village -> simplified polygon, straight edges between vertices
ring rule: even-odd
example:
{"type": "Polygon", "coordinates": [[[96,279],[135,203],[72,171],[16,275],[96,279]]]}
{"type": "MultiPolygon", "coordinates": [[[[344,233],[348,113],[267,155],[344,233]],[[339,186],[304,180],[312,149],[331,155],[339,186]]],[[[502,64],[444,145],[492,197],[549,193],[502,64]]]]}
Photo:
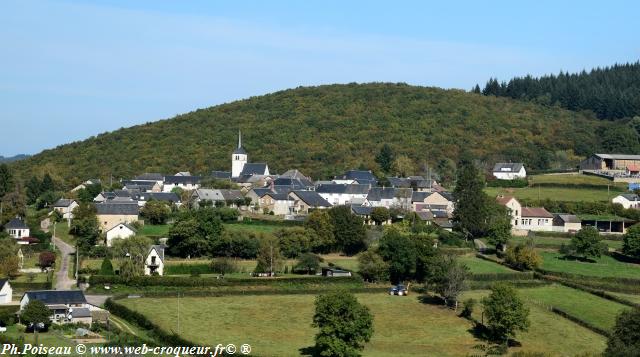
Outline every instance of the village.
{"type": "MultiPolygon", "coordinates": [[[[430,234],[436,247],[455,253],[477,279],[472,285],[487,286],[481,279],[516,280],[537,286],[539,280],[564,278],[566,287],[582,275],[571,275],[563,265],[510,261],[513,247],[523,248],[525,243],[535,247],[539,260],[559,257],[575,236],[589,227],[609,245],[604,256],[621,257],[622,238],[638,220],[619,216],[550,211],[541,206],[529,206],[530,199],[518,200],[518,190],[528,178],[523,163],[496,163],[489,173],[488,191],[496,204],[505,211],[509,239],[464,237],[456,233],[456,190],[445,188],[433,177],[415,176],[378,178],[369,170],[350,170],[329,180],[315,180],[294,169],[278,174],[271,174],[267,163],[251,163],[238,132],[238,144],[231,156],[231,171],[214,171],[208,176],[193,176],[188,171],[173,174],[147,173],[119,181],[113,190],[104,190],[101,179],[88,179],[54,202],[37,227],[29,227],[24,217],[14,217],[2,228],[18,244],[19,276],[29,276],[28,280],[1,279],[0,304],[15,307],[15,322],[24,314],[30,314],[27,306],[34,300],[42,302],[49,312],[49,319],[55,325],[79,326],[72,341],[105,342],[103,329],[90,327],[114,325],[129,331],[132,323],[118,310],[123,308],[112,299],[133,295],[155,296],[143,286],[150,284],[188,292],[192,283],[226,291],[244,291],[253,279],[299,279],[303,270],[322,279],[363,279],[370,292],[389,289],[383,284],[389,273],[367,271],[363,250],[383,244],[386,235],[408,224],[430,234]],[[256,243],[256,253],[237,253],[232,243],[221,250],[196,253],[201,247],[192,246],[186,250],[171,249],[177,241],[171,227],[180,226],[180,214],[228,210],[223,226],[253,236],[268,232],[280,237],[283,255],[273,260],[273,245],[267,267],[261,259],[262,242],[256,243]],[[314,248],[308,237],[299,237],[311,233],[319,215],[339,207],[367,232],[364,247],[351,252],[346,249],[314,248]],[[79,249],[83,234],[73,233],[74,221],[84,219],[83,206],[94,212],[98,231],[92,246],[79,249]],[[25,264],[25,252],[32,262],[41,241],[31,234],[32,229],[50,233],[56,255],[48,262],[43,262],[46,251],[40,254],[38,263],[25,264]],[[183,277],[177,280],[141,282],[144,277],[183,277]],[[47,290],[28,290],[35,280],[47,290]],[[151,206],[160,208],[162,218],[155,217],[151,206]],[[542,276],[526,275],[527,270],[537,271],[542,276]],[[204,259],[207,255],[215,257],[210,264],[204,259]],[[258,265],[251,259],[257,253],[258,265]],[[90,191],[95,195],[83,200],[90,191]],[[42,281],[34,276],[47,276],[42,281]]],[[[640,155],[597,154],[584,160],[576,173],[535,176],[549,178],[558,177],[577,181],[610,182],[616,193],[612,194],[610,185],[605,186],[612,205],[619,211],[634,211],[640,209],[636,186],[639,181],[640,155]]],[[[392,286],[389,295],[410,294],[411,274],[394,278],[390,269],[392,286]]],[[[625,262],[621,277],[636,275],[640,270],[636,264],[625,262]]],[[[26,331],[48,330],[42,325],[29,325],[26,331]]],[[[600,266],[596,276],[608,275],[607,268],[600,266]]],[[[622,291],[631,293],[637,286],[622,291]]],[[[361,284],[348,280],[345,284],[361,284]]],[[[611,269],[621,269],[614,263],[611,269]]]]}

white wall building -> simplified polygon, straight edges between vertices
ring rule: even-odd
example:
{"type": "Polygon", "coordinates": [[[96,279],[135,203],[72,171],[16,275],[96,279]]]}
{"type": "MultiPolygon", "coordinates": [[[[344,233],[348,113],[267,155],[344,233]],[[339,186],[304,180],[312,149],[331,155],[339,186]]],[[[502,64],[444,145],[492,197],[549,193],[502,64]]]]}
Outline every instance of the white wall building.
{"type": "Polygon", "coordinates": [[[162,276],[164,268],[164,253],[165,245],[152,245],[145,259],[144,274],[147,275],[154,275],[156,274],[162,276]]]}
{"type": "Polygon", "coordinates": [[[493,176],[500,180],[511,180],[526,177],[526,171],[522,163],[496,163],[493,169],[493,176]]]}
{"type": "Polygon", "coordinates": [[[622,205],[625,209],[627,209],[631,208],[636,209],[640,208],[640,197],[636,194],[622,194],[613,198],[612,201],[614,203],[618,203],[622,205]]]}
{"type": "Polygon", "coordinates": [[[5,225],[5,229],[8,234],[14,238],[17,239],[25,238],[30,236],[30,230],[28,226],[24,222],[21,218],[16,217],[11,220],[5,225]]]}
{"type": "Polygon", "coordinates": [[[106,246],[111,247],[113,243],[113,240],[118,239],[124,239],[132,237],[136,234],[136,230],[128,224],[124,223],[119,223],[106,231],[106,246]]]}
{"type": "Polygon", "coordinates": [[[239,130],[238,137],[238,145],[236,149],[232,154],[232,165],[231,178],[235,178],[239,177],[244,167],[248,160],[248,156],[246,151],[242,148],[241,133],[239,130]]]}
{"type": "Polygon", "coordinates": [[[8,304],[12,302],[12,297],[13,291],[8,279],[0,279],[0,305],[4,304],[8,304]]]}

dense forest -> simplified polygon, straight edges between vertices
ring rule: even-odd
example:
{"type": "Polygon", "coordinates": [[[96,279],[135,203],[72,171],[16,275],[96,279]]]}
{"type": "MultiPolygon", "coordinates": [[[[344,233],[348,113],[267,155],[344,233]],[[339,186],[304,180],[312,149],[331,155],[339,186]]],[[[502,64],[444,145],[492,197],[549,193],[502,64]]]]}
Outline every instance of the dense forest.
{"type": "Polygon", "coordinates": [[[443,160],[456,161],[461,150],[467,150],[482,164],[489,168],[497,160],[523,161],[531,169],[565,168],[574,166],[581,157],[602,146],[602,132],[612,128],[610,123],[598,120],[592,115],[564,110],[556,107],[492,96],[485,96],[458,90],[447,90],[402,84],[370,83],[296,88],[194,111],[174,118],[118,130],[54,148],[11,164],[16,175],[24,180],[49,173],[56,181],[71,185],[88,178],[128,177],[143,172],[171,173],[188,170],[195,174],[204,174],[212,170],[229,170],[231,153],[236,145],[238,128],[243,131],[243,145],[248,152],[250,162],[267,162],[272,173],[280,173],[293,167],[315,178],[327,178],[349,168],[371,169],[380,172],[375,157],[385,142],[395,153],[409,158],[410,171],[417,173],[428,164],[432,168],[443,160]]]}
{"type": "Polygon", "coordinates": [[[598,118],[612,120],[624,118],[629,118],[640,115],[640,62],[628,64],[617,64],[611,67],[597,68],[588,72],[584,71],[572,74],[561,72],[557,75],[549,75],[536,78],[528,75],[524,77],[516,77],[506,82],[500,82],[494,78],[489,80],[482,91],[478,85],[473,91],[481,94],[522,99],[545,105],[557,105],[570,110],[589,110],[594,112],[598,118]]]}

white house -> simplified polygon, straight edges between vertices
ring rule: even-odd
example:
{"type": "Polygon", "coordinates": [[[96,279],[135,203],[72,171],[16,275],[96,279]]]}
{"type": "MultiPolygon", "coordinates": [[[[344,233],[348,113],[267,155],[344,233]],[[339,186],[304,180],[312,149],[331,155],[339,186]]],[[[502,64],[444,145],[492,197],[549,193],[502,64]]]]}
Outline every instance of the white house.
{"type": "Polygon", "coordinates": [[[166,176],[164,179],[163,192],[167,193],[172,191],[175,188],[179,188],[186,191],[195,190],[200,188],[201,177],[197,176],[166,176]]]}
{"type": "Polygon", "coordinates": [[[515,197],[509,196],[501,196],[503,195],[497,197],[497,202],[502,205],[506,206],[512,218],[511,221],[511,226],[514,228],[520,225],[522,217],[522,207],[519,201],[515,197]]]}
{"type": "Polygon", "coordinates": [[[524,165],[521,163],[496,163],[493,169],[493,176],[500,180],[511,180],[526,177],[526,171],[524,165]]]}
{"type": "Polygon", "coordinates": [[[320,196],[333,205],[350,205],[355,199],[362,203],[367,198],[369,190],[372,187],[368,184],[321,184],[316,187],[316,191],[320,196]]]}
{"type": "Polygon", "coordinates": [[[63,199],[61,198],[53,204],[53,209],[59,212],[64,219],[73,219],[73,211],[79,204],[75,200],[71,199],[63,199]]]}
{"type": "Polygon", "coordinates": [[[636,194],[622,194],[613,198],[612,201],[614,203],[618,203],[622,205],[625,209],[627,209],[631,208],[636,209],[640,208],[640,197],[636,194]]]}
{"type": "Polygon", "coordinates": [[[410,210],[412,206],[412,202],[413,190],[410,188],[377,187],[376,187],[372,187],[368,192],[366,199],[363,203],[364,206],[376,207],[399,208],[410,210]]]}
{"type": "Polygon", "coordinates": [[[16,239],[21,239],[30,236],[30,230],[28,226],[24,222],[21,218],[17,217],[11,220],[5,225],[5,229],[7,233],[11,236],[16,239]]]}
{"type": "Polygon", "coordinates": [[[165,245],[152,245],[145,259],[144,272],[145,275],[158,275],[162,276],[164,268],[164,255],[165,245]]]}
{"type": "Polygon", "coordinates": [[[13,291],[8,279],[0,279],[0,305],[4,304],[8,304],[12,302],[12,297],[13,291]]]}
{"type": "Polygon", "coordinates": [[[29,291],[24,294],[20,301],[20,312],[22,312],[29,302],[35,300],[41,301],[45,306],[51,310],[51,322],[62,324],[69,323],[85,323],[90,325],[93,321],[93,312],[107,313],[104,310],[88,303],[82,290],[42,290],[40,291],[29,291]]]}
{"type": "Polygon", "coordinates": [[[129,238],[133,236],[137,233],[136,229],[125,223],[119,223],[114,226],[106,231],[106,246],[111,247],[114,239],[124,239],[129,238]]]}
{"type": "Polygon", "coordinates": [[[510,196],[497,196],[497,202],[507,207],[511,216],[511,223],[513,231],[519,231],[523,232],[530,231],[553,231],[553,220],[554,216],[542,207],[523,207],[518,200],[510,196]]]}
{"type": "Polygon", "coordinates": [[[438,210],[443,209],[449,214],[453,213],[455,205],[453,197],[451,193],[443,191],[439,192],[435,191],[431,192],[414,191],[412,194],[411,201],[414,211],[418,212],[427,209],[437,208],[438,210]]]}

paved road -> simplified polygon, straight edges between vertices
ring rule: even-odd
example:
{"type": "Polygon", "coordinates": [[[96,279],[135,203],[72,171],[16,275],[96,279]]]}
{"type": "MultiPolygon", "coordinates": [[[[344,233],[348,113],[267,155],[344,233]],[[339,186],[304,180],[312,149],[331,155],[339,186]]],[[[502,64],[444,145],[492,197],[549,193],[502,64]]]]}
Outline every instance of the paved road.
{"type": "Polygon", "coordinates": [[[99,307],[102,306],[110,295],[85,295],[87,301],[91,304],[99,307]]]}
{"type": "Polygon", "coordinates": [[[56,246],[61,253],[61,266],[56,275],[56,279],[55,290],[68,290],[76,286],[76,280],[69,278],[69,270],[71,266],[70,258],[70,254],[74,253],[75,251],[74,247],[68,244],[62,240],[56,237],[53,238],[53,239],[56,246]]]}
{"type": "Polygon", "coordinates": [[[487,247],[487,245],[485,243],[478,239],[474,239],[474,242],[477,248],[481,253],[484,252],[487,247]]]}

